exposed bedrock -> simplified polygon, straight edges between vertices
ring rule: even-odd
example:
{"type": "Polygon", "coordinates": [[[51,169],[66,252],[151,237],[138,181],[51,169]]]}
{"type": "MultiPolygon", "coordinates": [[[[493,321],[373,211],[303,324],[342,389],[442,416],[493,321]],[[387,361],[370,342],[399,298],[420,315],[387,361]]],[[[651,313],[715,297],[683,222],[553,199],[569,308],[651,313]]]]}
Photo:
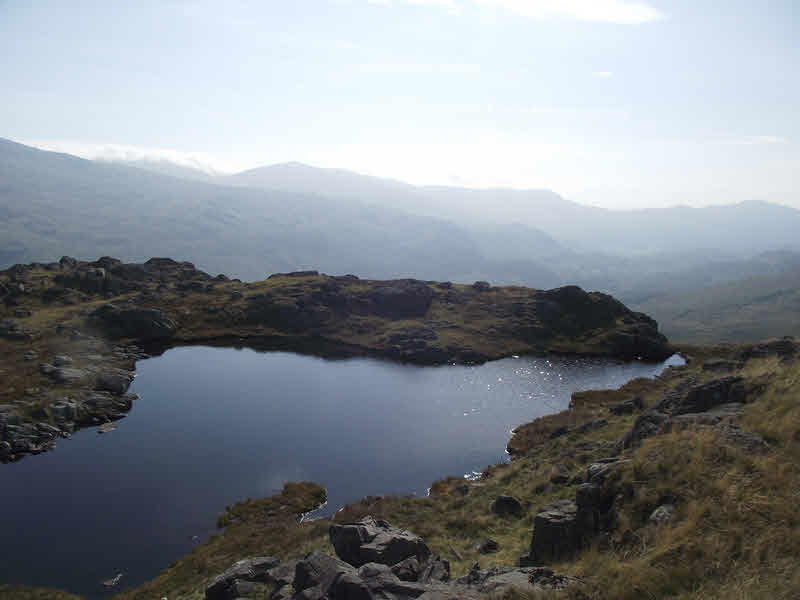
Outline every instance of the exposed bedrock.
{"type": "Polygon", "coordinates": [[[455,581],[450,581],[449,563],[432,553],[422,539],[410,532],[392,526],[388,523],[367,518],[359,522],[331,525],[330,537],[338,558],[317,551],[309,553],[303,560],[284,563],[270,557],[259,557],[242,560],[215,578],[206,590],[206,600],[233,600],[237,598],[258,598],[312,600],[407,600],[419,598],[434,600],[478,598],[510,586],[520,588],[524,593],[565,588],[579,580],[557,575],[547,568],[492,567],[482,570],[476,565],[467,575],[455,581]]]}

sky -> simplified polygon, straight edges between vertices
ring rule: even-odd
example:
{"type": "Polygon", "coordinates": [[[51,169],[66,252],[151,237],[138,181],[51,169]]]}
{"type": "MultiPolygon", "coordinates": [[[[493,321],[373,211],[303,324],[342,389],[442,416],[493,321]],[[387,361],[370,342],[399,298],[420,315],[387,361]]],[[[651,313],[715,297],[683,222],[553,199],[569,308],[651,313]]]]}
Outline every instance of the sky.
{"type": "Polygon", "coordinates": [[[551,189],[574,201],[612,208],[717,204],[759,199],[800,207],[796,184],[800,166],[800,76],[800,5],[795,1],[685,0],[326,0],[126,1],[0,0],[0,137],[92,158],[163,158],[213,171],[230,172],[278,162],[298,161],[424,184],[551,189]]]}

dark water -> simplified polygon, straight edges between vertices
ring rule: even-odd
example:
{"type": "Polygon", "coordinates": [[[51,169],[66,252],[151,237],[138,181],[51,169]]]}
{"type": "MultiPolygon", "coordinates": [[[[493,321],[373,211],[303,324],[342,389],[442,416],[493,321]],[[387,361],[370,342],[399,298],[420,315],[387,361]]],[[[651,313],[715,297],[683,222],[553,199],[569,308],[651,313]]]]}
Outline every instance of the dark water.
{"type": "Polygon", "coordinates": [[[157,358],[139,362],[133,390],[142,396],[116,430],[102,436],[88,429],[58,443],[57,451],[0,467],[0,582],[55,586],[96,598],[105,594],[99,582],[123,571],[122,587],[132,586],[156,576],[160,571],[212,531],[222,507],[242,499],[273,494],[288,480],[313,480],[328,488],[329,500],[323,514],[369,494],[424,494],[432,481],[447,475],[462,475],[506,459],[504,447],[514,426],[565,408],[573,391],[594,388],[614,388],[637,376],[654,376],[667,365],[682,362],[676,357],[663,364],[627,363],[582,359],[530,358],[506,359],[479,366],[416,367],[367,359],[331,360],[283,352],[259,353],[249,350],[192,347],[174,349],[157,358]]]}

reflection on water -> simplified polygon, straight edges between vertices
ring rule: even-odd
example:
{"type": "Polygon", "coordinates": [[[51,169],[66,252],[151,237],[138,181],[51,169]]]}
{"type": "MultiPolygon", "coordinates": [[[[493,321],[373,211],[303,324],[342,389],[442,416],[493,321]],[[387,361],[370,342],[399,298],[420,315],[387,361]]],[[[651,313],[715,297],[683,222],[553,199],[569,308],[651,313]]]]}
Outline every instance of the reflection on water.
{"type": "Polygon", "coordinates": [[[59,444],[55,452],[0,467],[0,542],[6,550],[0,569],[0,581],[63,587],[94,598],[104,595],[100,582],[122,571],[122,586],[133,586],[154,576],[210,533],[221,508],[242,499],[273,494],[288,480],[312,480],[328,487],[329,503],[319,512],[326,515],[363,496],[392,493],[424,495],[431,482],[447,475],[471,474],[506,458],[505,449],[512,427],[567,407],[572,391],[616,387],[635,377],[656,375],[666,364],[625,363],[575,358],[510,358],[478,366],[418,367],[368,359],[330,360],[282,352],[264,353],[235,349],[192,347],[172,349],[160,357],[140,362],[133,390],[143,396],[114,432],[101,436],[86,430],[59,444]]]}

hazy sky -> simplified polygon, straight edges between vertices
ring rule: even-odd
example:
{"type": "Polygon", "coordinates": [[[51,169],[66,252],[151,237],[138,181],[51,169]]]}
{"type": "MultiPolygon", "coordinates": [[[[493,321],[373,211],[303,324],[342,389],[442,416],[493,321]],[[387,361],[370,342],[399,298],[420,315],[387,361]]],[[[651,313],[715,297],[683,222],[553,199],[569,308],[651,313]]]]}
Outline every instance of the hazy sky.
{"type": "Polygon", "coordinates": [[[797,1],[681,0],[394,0],[128,1],[0,0],[0,137],[83,155],[161,156],[227,171],[292,160],[424,183],[549,188],[577,201],[613,207],[707,204],[760,198],[800,206],[795,185],[800,168],[800,46],[800,5],[797,1]]]}

